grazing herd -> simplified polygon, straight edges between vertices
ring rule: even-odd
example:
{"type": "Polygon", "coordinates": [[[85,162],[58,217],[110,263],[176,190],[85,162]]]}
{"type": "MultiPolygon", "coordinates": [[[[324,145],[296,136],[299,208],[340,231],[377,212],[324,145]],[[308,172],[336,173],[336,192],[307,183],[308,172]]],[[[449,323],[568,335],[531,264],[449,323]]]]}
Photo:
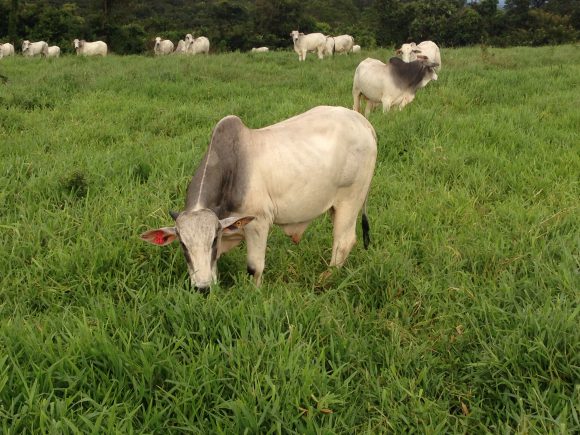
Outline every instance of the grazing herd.
{"type": "MultiPolygon", "coordinates": [[[[238,117],[231,115],[220,120],[214,128],[207,150],[188,187],[185,208],[181,213],[170,212],[175,225],[143,232],[140,239],[163,247],[176,240],[180,242],[187,264],[191,283],[195,288],[206,289],[217,280],[217,261],[221,255],[245,240],[247,248],[247,269],[257,286],[262,282],[269,230],[275,224],[297,244],[311,221],[328,211],[333,223],[333,240],[330,266],[340,267],[345,261],[356,241],[356,222],[360,211],[363,237],[365,249],[370,242],[366,203],[377,155],[377,137],[374,129],[367,119],[373,109],[381,103],[384,113],[394,107],[401,109],[414,100],[416,92],[438,77],[441,66],[440,49],[431,40],[418,43],[403,44],[396,52],[403,58],[393,57],[385,63],[377,59],[368,58],[360,62],[355,71],[352,86],[353,110],[342,107],[320,106],[275,124],[258,129],[249,129],[238,117]],[[363,117],[360,112],[362,102],[366,103],[363,117]]],[[[338,53],[361,52],[351,35],[327,36],[321,33],[304,34],[296,30],[290,34],[300,61],[305,61],[308,52],[316,52],[319,59],[338,53]]],[[[175,54],[208,54],[211,45],[207,37],[188,34],[175,47],[172,41],[156,37],[153,51],[156,56],[175,54]]],[[[23,56],[59,57],[61,48],[42,41],[32,42],[25,40],[22,45],[23,56]]],[[[109,49],[104,41],[89,42],[75,38],[73,45],[78,56],[106,56],[109,49]]],[[[0,43],[0,57],[14,55],[14,46],[0,43]]],[[[260,47],[250,50],[257,53],[268,53],[269,47],[260,47]]]]}

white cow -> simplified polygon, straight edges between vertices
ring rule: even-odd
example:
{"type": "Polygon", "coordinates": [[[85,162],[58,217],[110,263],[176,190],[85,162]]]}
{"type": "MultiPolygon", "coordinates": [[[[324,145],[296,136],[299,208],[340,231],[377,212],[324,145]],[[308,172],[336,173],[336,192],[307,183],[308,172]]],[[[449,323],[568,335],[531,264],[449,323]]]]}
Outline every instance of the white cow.
{"type": "Polygon", "coordinates": [[[265,52],[269,52],[269,48],[267,47],[259,47],[257,48],[255,47],[250,50],[253,52],[261,53],[265,52]]]}
{"type": "Polygon", "coordinates": [[[225,116],[214,128],[209,146],[188,187],[185,211],[171,214],[176,226],[156,229],[140,234],[143,240],[162,246],[179,239],[185,255],[192,285],[204,290],[217,279],[217,259],[245,239],[247,248],[247,269],[259,286],[264,268],[268,234],[273,224],[279,225],[294,243],[298,243],[310,222],[328,210],[333,220],[333,241],[331,266],[342,266],[355,242],[357,216],[362,207],[362,223],[364,246],[369,244],[369,227],[366,215],[366,200],[376,161],[377,141],[373,126],[361,115],[343,107],[319,106],[299,115],[270,126],[259,129],[250,129],[236,116],[225,116]]]}
{"type": "Polygon", "coordinates": [[[210,43],[208,37],[202,36],[195,38],[190,34],[186,34],[185,47],[186,53],[194,55],[200,53],[209,54],[210,43]]]}
{"type": "Polygon", "coordinates": [[[108,48],[106,42],[100,41],[88,42],[84,40],[74,39],[73,44],[77,55],[90,56],[106,56],[108,48]]]}
{"type": "Polygon", "coordinates": [[[342,35],[334,37],[335,44],[334,45],[334,53],[348,53],[352,50],[354,43],[354,38],[350,35],[342,35]]]}
{"type": "Polygon", "coordinates": [[[353,110],[360,111],[360,101],[361,97],[367,100],[365,115],[367,119],[372,110],[378,103],[382,103],[383,112],[387,111],[393,106],[398,106],[400,110],[406,105],[413,101],[417,90],[423,87],[436,76],[434,69],[437,65],[422,57],[418,60],[407,63],[396,57],[392,57],[387,64],[376,59],[368,58],[362,61],[356,69],[353,81],[353,110]]]}
{"type": "Polygon", "coordinates": [[[323,59],[326,46],[326,37],[321,33],[312,33],[306,35],[295,30],[293,30],[290,34],[293,40],[295,52],[299,55],[299,61],[304,61],[306,58],[307,51],[316,51],[319,59],[323,59]]]}
{"type": "Polygon", "coordinates": [[[334,37],[330,36],[327,36],[325,46],[324,55],[328,56],[332,56],[334,53],[335,46],[335,42],[334,37]]]}
{"type": "Polygon", "coordinates": [[[360,45],[353,45],[352,50],[353,53],[358,53],[362,50],[361,49],[360,45]]]}
{"type": "Polygon", "coordinates": [[[174,54],[182,54],[186,52],[185,48],[186,46],[186,44],[184,40],[179,40],[179,41],[176,48],[175,49],[174,54]]]}
{"type": "Polygon", "coordinates": [[[14,56],[14,46],[10,43],[3,43],[5,44],[0,44],[0,58],[4,57],[13,56],[14,56]]]}
{"type": "Polygon", "coordinates": [[[436,69],[438,72],[441,68],[441,59],[439,47],[433,41],[424,41],[417,45],[413,42],[402,45],[395,53],[402,56],[403,61],[408,62],[416,60],[418,55],[426,56],[428,60],[439,65],[436,69]]]}
{"type": "Polygon", "coordinates": [[[174,45],[172,41],[168,40],[162,40],[161,37],[156,37],[155,39],[154,54],[157,56],[163,55],[167,55],[172,53],[174,49],[174,45]]]}
{"type": "Polygon", "coordinates": [[[48,45],[45,41],[31,42],[28,40],[24,40],[22,44],[22,50],[23,56],[29,57],[40,56],[47,56],[48,52],[48,45]]]}
{"type": "Polygon", "coordinates": [[[56,46],[49,46],[48,48],[47,57],[56,57],[56,58],[60,57],[60,53],[61,53],[60,47],[56,46]]]}

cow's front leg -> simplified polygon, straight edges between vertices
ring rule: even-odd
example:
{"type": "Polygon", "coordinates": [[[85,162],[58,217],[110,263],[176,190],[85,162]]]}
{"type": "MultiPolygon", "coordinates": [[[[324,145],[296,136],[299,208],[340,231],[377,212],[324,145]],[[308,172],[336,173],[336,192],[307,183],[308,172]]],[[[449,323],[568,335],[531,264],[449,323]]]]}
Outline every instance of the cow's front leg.
{"type": "Polygon", "coordinates": [[[249,274],[253,276],[256,286],[260,286],[263,272],[265,267],[265,255],[266,251],[268,234],[270,225],[266,222],[259,222],[255,221],[245,228],[245,236],[247,248],[247,269],[249,274]]]}

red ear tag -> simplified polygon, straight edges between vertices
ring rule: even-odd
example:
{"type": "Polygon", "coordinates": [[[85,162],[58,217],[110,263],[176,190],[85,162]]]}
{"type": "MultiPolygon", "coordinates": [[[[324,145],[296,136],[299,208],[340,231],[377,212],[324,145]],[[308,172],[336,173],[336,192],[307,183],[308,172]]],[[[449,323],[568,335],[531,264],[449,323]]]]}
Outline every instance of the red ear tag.
{"type": "Polygon", "coordinates": [[[154,242],[156,244],[161,245],[165,243],[165,239],[164,234],[162,231],[159,231],[155,233],[155,237],[154,242]]]}

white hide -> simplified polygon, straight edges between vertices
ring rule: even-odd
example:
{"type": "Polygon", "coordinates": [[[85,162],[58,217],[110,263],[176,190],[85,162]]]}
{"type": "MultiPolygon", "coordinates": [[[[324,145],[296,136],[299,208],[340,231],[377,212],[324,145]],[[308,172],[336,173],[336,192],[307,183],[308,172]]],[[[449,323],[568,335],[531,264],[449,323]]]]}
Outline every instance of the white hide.
{"type": "Polygon", "coordinates": [[[22,46],[22,52],[23,56],[29,57],[40,56],[47,56],[48,52],[48,45],[45,41],[31,42],[28,40],[24,40],[22,46]]]}
{"type": "Polygon", "coordinates": [[[172,41],[168,40],[163,40],[159,37],[156,37],[155,42],[154,50],[154,54],[157,56],[163,55],[167,55],[172,53],[174,49],[174,45],[172,41]]]}
{"type": "Polygon", "coordinates": [[[10,43],[3,43],[5,44],[0,44],[0,58],[4,57],[13,56],[15,51],[14,50],[14,46],[10,43]]]}
{"type": "Polygon", "coordinates": [[[251,52],[255,52],[260,53],[269,52],[269,48],[267,47],[259,47],[257,48],[255,47],[251,49],[251,52]]]}
{"type": "Polygon", "coordinates": [[[90,56],[106,56],[108,48],[106,42],[100,41],[88,42],[84,40],[75,39],[73,42],[74,47],[76,51],[77,55],[90,56]]]}
{"type": "Polygon", "coordinates": [[[362,50],[361,49],[360,45],[353,45],[352,50],[353,53],[358,53],[362,50]]]}
{"type": "Polygon", "coordinates": [[[316,51],[319,59],[323,59],[326,46],[326,36],[320,33],[303,34],[294,29],[290,35],[293,40],[295,52],[299,55],[299,61],[304,61],[308,51],[316,51]]]}
{"type": "Polygon", "coordinates": [[[60,47],[56,46],[49,46],[48,48],[47,57],[56,57],[56,58],[60,57],[60,53],[61,53],[60,47]]]}
{"type": "Polygon", "coordinates": [[[402,61],[409,62],[416,60],[418,55],[426,56],[429,61],[440,65],[436,68],[437,72],[441,70],[441,59],[439,47],[432,41],[424,41],[417,45],[413,42],[405,44],[402,44],[401,48],[396,51],[397,55],[401,55],[402,61]]]}
{"type": "Polygon", "coordinates": [[[334,53],[335,42],[333,37],[331,36],[327,36],[326,38],[326,42],[325,46],[324,55],[328,56],[332,56],[334,53]]]}
{"type": "Polygon", "coordinates": [[[353,110],[359,112],[360,110],[360,99],[363,98],[367,100],[365,111],[365,116],[368,118],[372,110],[378,103],[382,104],[383,112],[387,111],[394,106],[401,109],[414,100],[415,96],[417,90],[427,85],[429,81],[433,80],[436,74],[432,68],[428,70],[421,82],[412,88],[398,85],[399,80],[392,73],[392,65],[383,63],[379,60],[371,58],[367,58],[360,63],[357,68],[354,75],[352,92],[353,96],[353,110]]]}
{"type": "Polygon", "coordinates": [[[186,44],[184,40],[180,40],[177,45],[175,49],[174,54],[182,54],[186,52],[185,48],[186,46],[186,44]]]}
{"type": "Polygon", "coordinates": [[[340,35],[334,37],[335,44],[334,45],[334,53],[348,53],[351,51],[354,44],[354,38],[349,35],[340,35]]]}
{"type": "Polygon", "coordinates": [[[207,54],[209,53],[210,43],[208,37],[202,36],[195,38],[190,34],[187,34],[185,41],[185,53],[194,55],[202,53],[207,54]]]}

